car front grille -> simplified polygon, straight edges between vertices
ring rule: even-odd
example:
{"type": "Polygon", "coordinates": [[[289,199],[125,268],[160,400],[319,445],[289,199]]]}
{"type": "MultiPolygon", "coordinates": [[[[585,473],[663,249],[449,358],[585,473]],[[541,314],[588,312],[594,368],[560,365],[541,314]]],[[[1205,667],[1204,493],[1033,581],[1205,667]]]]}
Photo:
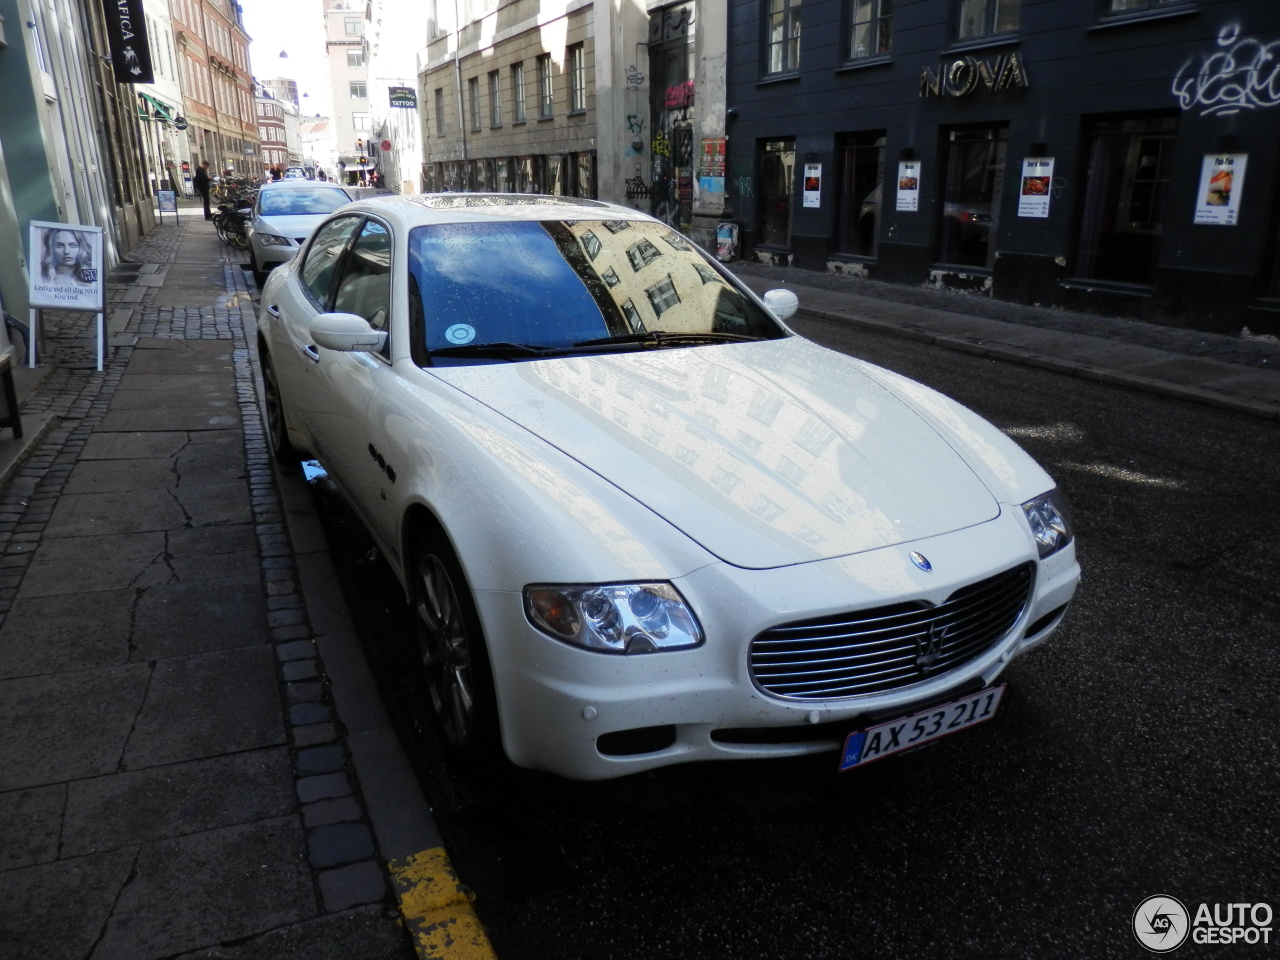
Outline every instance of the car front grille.
{"type": "Polygon", "coordinates": [[[750,644],[749,665],[754,681],[768,694],[789,699],[810,700],[848,698],[903,688],[964,665],[996,645],[1014,626],[1029,600],[1033,578],[1033,565],[1028,563],[959,589],[939,605],[910,602],[773,627],[759,634],[750,644]]]}

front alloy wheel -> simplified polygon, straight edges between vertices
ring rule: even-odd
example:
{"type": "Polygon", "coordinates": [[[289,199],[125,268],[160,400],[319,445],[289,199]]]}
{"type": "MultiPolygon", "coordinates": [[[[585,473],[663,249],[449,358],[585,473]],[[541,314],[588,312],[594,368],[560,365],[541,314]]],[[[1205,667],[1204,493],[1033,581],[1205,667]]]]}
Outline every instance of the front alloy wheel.
{"type": "Polygon", "coordinates": [[[492,683],[477,617],[462,572],[451,556],[441,556],[430,547],[423,551],[414,571],[413,610],[419,655],[433,712],[446,746],[455,759],[466,764],[493,758],[496,746],[496,713],[492,701],[492,683]]]}

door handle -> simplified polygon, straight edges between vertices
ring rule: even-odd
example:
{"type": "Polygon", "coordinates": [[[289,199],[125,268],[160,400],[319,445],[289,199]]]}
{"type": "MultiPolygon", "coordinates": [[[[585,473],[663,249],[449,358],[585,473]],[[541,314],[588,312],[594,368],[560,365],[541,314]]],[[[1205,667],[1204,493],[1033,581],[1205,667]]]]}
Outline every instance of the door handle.
{"type": "Polygon", "coordinates": [[[279,318],[280,312],[278,306],[274,305],[268,305],[264,307],[268,313],[273,317],[279,318]]]}
{"type": "Polygon", "coordinates": [[[320,360],[320,356],[317,347],[313,345],[308,345],[303,347],[303,351],[307,358],[318,363],[320,360]]]}

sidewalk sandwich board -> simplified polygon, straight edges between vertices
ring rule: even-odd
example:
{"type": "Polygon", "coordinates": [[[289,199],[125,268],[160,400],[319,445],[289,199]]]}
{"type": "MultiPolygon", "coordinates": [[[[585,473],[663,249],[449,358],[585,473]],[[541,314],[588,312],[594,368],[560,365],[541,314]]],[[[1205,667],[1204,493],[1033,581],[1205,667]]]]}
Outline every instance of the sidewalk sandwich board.
{"type": "Polygon", "coordinates": [[[37,322],[44,308],[97,313],[97,370],[104,370],[105,327],[104,315],[103,228],[84,225],[31,221],[29,239],[29,301],[31,309],[30,335],[28,339],[28,363],[33,369],[36,365],[37,322]]]}

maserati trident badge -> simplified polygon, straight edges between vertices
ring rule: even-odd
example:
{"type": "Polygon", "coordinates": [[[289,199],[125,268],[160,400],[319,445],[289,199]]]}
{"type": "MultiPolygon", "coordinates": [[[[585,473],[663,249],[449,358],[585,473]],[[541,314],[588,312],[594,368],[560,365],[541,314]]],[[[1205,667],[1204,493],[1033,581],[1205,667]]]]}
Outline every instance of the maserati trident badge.
{"type": "Polygon", "coordinates": [[[919,552],[913,551],[910,554],[911,561],[920,569],[926,572],[930,572],[932,568],[930,561],[919,552]]]}
{"type": "Polygon", "coordinates": [[[943,646],[951,627],[947,626],[940,628],[936,623],[931,625],[927,633],[922,633],[916,637],[917,653],[915,664],[923,676],[927,676],[934,667],[942,654],[943,646]]]}

